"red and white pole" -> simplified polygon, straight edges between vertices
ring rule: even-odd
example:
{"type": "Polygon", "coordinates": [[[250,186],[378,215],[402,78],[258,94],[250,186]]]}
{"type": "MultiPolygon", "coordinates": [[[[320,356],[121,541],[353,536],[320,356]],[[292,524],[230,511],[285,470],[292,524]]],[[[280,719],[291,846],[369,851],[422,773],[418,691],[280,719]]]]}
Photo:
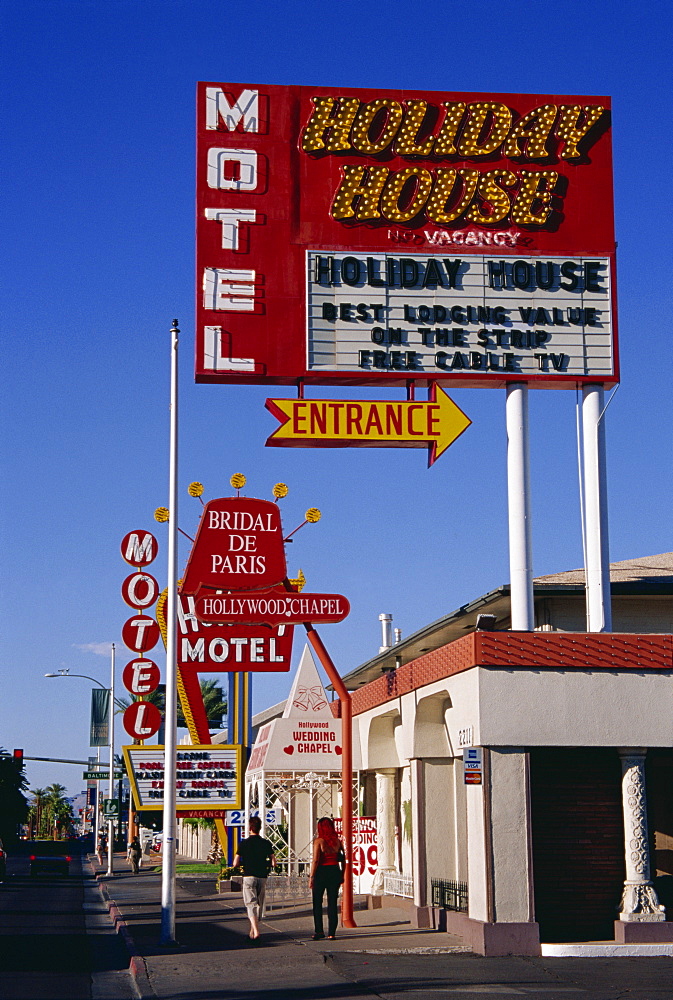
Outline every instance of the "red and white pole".
{"type": "Polygon", "coordinates": [[[307,638],[317,655],[331,682],[340,700],[342,728],[342,819],[346,858],[346,864],[344,876],[342,904],[342,922],[345,927],[352,928],[357,927],[353,915],[353,887],[352,872],[353,850],[353,817],[352,800],[353,796],[352,737],[352,705],[351,696],[344,684],[334,664],[316,630],[310,624],[306,624],[307,638]]]}

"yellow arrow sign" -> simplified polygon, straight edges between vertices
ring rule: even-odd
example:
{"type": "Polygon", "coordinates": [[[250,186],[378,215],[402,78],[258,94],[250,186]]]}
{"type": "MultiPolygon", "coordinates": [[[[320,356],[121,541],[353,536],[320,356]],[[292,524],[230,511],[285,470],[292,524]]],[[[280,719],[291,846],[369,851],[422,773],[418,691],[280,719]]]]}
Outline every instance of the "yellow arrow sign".
{"type": "Polygon", "coordinates": [[[433,385],[429,401],[373,401],[286,399],[266,399],[266,408],[282,423],[266,441],[266,446],[295,447],[309,446],[328,447],[429,447],[429,466],[463,433],[471,421],[442,389],[433,385]]]}

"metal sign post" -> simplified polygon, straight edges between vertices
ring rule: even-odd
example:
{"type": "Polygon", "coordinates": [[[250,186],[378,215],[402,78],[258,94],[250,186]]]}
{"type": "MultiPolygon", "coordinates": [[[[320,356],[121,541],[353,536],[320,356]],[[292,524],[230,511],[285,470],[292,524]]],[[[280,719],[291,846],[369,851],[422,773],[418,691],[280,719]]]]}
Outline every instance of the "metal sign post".
{"type": "Polygon", "coordinates": [[[352,789],[353,772],[352,765],[352,699],[317,632],[310,624],[306,624],[307,638],[316,653],[332,684],[340,700],[342,728],[342,819],[346,858],[343,887],[342,922],[345,927],[352,928],[357,927],[353,914],[353,822],[352,789]]]}
{"type": "MultiPolygon", "coordinates": [[[[111,672],[109,714],[109,738],[110,742],[108,799],[112,799],[114,794],[114,719],[115,697],[115,643],[111,647],[111,672]]],[[[112,877],[114,864],[113,860],[114,852],[114,823],[112,818],[108,818],[108,865],[106,875],[112,877]]]]}
{"type": "Polygon", "coordinates": [[[175,319],[171,331],[170,437],[169,482],[169,511],[167,629],[166,656],[165,755],[165,775],[163,821],[161,943],[167,945],[175,945],[175,872],[176,866],[175,849],[177,828],[176,811],[177,685],[176,631],[177,613],[177,547],[178,515],[177,480],[178,445],[177,435],[178,425],[178,326],[175,319]]]}

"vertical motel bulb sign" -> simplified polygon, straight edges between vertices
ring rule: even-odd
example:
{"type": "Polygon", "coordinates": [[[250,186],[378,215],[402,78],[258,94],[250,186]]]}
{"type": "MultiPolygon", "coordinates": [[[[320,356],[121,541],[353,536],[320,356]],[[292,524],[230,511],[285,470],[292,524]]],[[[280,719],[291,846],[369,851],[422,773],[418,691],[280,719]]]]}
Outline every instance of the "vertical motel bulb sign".
{"type": "Polygon", "coordinates": [[[133,739],[144,740],[155,734],[161,726],[161,713],[155,705],[142,699],[157,689],[160,679],[159,667],[151,660],[145,657],[145,653],[154,648],[160,638],[160,628],[155,619],[145,614],[145,610],[155,604],[159,593],[158,582],[145,569],[156,557],[158,550],[157,540],[149,531],[137,530],[128,533],[122,540],[121,553],[124,560],[136,570],[122,582],[121,592],[123,599],[135,612],[122,626],[122,638],[126,646],[137,655],[124,666],[122,680],[127,690],[139,700],[133,701],[124,712],[123,723],[127,732],[133,739]]]}

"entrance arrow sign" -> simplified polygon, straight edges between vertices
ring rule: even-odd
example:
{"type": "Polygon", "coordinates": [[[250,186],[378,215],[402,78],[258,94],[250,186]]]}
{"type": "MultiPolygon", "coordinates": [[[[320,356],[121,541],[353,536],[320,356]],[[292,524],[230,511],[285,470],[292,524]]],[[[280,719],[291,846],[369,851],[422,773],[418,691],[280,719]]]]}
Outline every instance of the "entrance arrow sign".
{"type": "Polygon", "coordinates": [[[266,441],[267,446],[290,447],[316,446],[321,447],[429,447],[429,466],[470,426],[470,420],[441,388],[432,385],[429,400],[389,401],[318,400],[304,399],[266,399],[265,407],[282,423],[266,441]]]}

